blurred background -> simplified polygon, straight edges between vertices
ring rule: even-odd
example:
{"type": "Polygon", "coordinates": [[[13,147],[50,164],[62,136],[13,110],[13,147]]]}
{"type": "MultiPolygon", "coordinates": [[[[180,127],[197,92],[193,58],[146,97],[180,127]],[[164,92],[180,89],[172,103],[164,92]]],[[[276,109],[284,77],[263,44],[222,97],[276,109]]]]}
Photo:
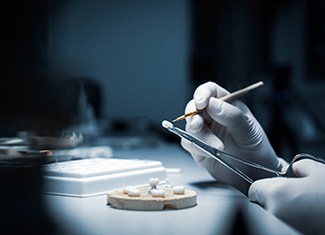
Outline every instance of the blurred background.
{"type": "Polygon", "coordinates": [[[207,81],[214,81],[232,91],[261,80],[265,83],[263,87],[243,98],[267,132],[278,155],[291,157],[299,152],[309,152],[320,157],[325,156],[325,99],[324,95],[325,81],[325,6],[323,0],[238,0],[176,1],[122,0],[118,1],[100,0],[50,0],[28,1],[17,0],[4,3],[1,23],[3,32],[2,61],[0,128],[1,136],[16,135],[17,131],[56,130],[74,127],[87,134],[107,136],[134,132],[161,135],[168,140],[177,142],[160,128],[162,119],[170,120],[182,114],[196,87],[207,81]]]}

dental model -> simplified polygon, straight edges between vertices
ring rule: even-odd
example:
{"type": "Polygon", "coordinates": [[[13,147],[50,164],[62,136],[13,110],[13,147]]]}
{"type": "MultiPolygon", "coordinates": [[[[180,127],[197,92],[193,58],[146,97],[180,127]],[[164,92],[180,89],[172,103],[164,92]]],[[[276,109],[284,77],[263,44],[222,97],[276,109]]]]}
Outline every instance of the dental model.
{"type": "Polygon", "coordinates": [[[141,191],[139,189],[135,188],[134,188],[130,190],[129,189],[128,196],[133,197],[140,197],[141,195],[141,191]]]}
{"type": "Polygon", "coordinates": [[[185,192],[185,187],[183,186],[176,186],[172,187],[172,189],[174,194],[184,194],[185,192]]]}
{"type": "Polygon", "coordinates": [[[159,185],[159,179],[154,177],[149,179],[149,186],[144,186],[140,187],[130,186],[124,187],[123,189],[112,192],[107,194],[107,204],[112,206],[114,208],[132,210],[139,210],[150,211],[154,210],[175,209],[180,209],[192,207],[197,204],[196,199],[196,192],[191,190],[185,189],[185,186],[173,186],[159,185]]]}
{"type": "Polygon", "coordinates": [[[134,186],[128,186],[123,188],[123,192],[124,194],[128,194],[131,190],[135,188],[134,186]]]}
{"type": "Polygon", "coordinates": [[[149,184],[152,188],[157,187],[155,186],[159,183],[159,179],[157,178],[150,178],[149,180],[149,184]]]}
{"type": "Polygon", "coordinates": [[[165,190],[161,189],[151,189],[150,191],[153,197],[164,197],[166,193],[165,190]]]}
{"type": "Polygon", "coordinates": [[[165,120],[163,121],[162,122],[162,126],[167,129],[169,129],[173,128],[173,124],[170,122],[166,120],[165,120]]]}

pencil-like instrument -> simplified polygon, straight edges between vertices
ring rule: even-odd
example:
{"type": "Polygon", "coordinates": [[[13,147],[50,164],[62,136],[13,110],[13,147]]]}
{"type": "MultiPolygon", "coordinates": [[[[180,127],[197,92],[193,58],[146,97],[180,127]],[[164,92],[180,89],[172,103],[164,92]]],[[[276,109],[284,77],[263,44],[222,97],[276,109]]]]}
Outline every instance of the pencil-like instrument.
{"type": "MultiPolygon", "coordinates": [[[[261,86],[264,84],[261,80],[260,82],[258,82],[249,86],[234,92],[220,98],[220,99],[224,101],[228,101],[236,99],[239,97],[240,97],[261,86]]],[[[195,110],[191,112],[190,112],[178,117],[171,122],[176,122],[184,119],[188,117],[193,116],[197,114],[203,110],[195,110]]]]}

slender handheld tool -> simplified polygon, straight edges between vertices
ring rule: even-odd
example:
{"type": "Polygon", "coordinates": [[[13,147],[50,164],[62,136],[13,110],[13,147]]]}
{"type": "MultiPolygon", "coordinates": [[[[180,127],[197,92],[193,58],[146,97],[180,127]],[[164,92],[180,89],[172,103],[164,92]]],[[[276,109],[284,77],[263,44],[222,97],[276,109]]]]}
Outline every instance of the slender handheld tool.
{"type": "Polygon", "coordinates": [[[174,125],[170,122],[166,120],[162,122],[162,126],[166,128],[169,131],[177,135],[182,138],[186,139],[194,144],[198,147],[203,150],[211,157],[239,176],[244,179],[247,183],[251,184],[255,181],[252,179],[238,168],[234,167],[228,163],[230,159],[240,162],[251,167],[261,169],[269,173],[270,177],[275,176],[279,176],[281,172],[275,171],[277,170],[270,169],[250,161],[244,160],[240,158],[227,153],[211,146],[189,133],[178,128],[173,126],[174,125]]]}
{"type": "MultiPolygon", "coordinates": [[[[258,82],[249,86],[234,92],[220,98],[220,99],[224,101],[228,101],[236,99],[250,92],[250,91],[255,89],[263,85],[264,84],[261,80],[260,82],[258,82]]],[[[198,114],[202,110],[195,110],[191,112],[190,112],[178,117],[171,122],[174,122],[180,121],[188,117],[198,114]]]]}
{"type": "Polygon", "coordinates": [[[229,160],[232,160],[240,163],[248,167],[256,169],[264,172],[260,178],[275,177],[295,177],[292,168],[293,163],[303,159],[311,159],[325,164],[325,160],[317,158],[309,154],[302,153],[296,155],[288,166],[284,171],[279,171],[274,169],[268,168],[254,162],[248,161],[220,150],[209,145],[203,141],[183,130],[173,126],[172,122],[166,121],[166,120],[162,122],[162,126],[171,132],[177,135],[182,138],[186,139],[194,144],[207,153],[211,157],[223,165],[234,173],[239,176],[246,181],[250,186],[253,182],[258,179],[253,179],[250,177],[237,167],[234,167],[229,160]]]}

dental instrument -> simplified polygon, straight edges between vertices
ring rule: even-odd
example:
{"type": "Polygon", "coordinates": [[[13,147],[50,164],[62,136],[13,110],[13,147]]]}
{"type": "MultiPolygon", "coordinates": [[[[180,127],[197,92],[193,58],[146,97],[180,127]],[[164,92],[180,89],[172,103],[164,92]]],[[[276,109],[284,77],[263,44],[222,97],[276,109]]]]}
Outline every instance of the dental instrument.
{"type": "Polygon", "coordinates": [[[231,163],[227,163],[230,159],[236,161],[245,165],[249,167],[263,171],[265,174],[259,179],[263,178],[272,177],[295,177],[292,168],[293,163],[303,159],[311,159],[325,164],[325,162],[323,159],[317,158],[309,154],[302,153],[298,154],[293,158],[291,162],[285,170],[281,171],[265,167],[257,163],[246,160],[240,158],[218,149],[211,146],[189,133],[179,128],[175,127],[171,122],[165,120],[162,122],[162,126],[171,132],[177,135],[182,138],[186,139],[194,144],[207,153],[211,157],[223,165],[231,171],[239,176],[247,182],[247,183],[251,184],[255,181],[242,171],[236,167],[232,166],[231,163]]]}
{"type": "MultiPolygon", "coordinates": [[[[255,89],[263,85],[264,84],[261,80],[260,82],[258,82],[249,86],[234,92],[220,98],[220,99],[224,101],[228,101],[236,99],[250,92],[250,91],[255,89]]],[[[175,122],[180,121],[188,117],[193,116],[201,112],[203,110],[195,110],[191,112],[190,112],[178,117],[171,122],[175,122]]]]}

